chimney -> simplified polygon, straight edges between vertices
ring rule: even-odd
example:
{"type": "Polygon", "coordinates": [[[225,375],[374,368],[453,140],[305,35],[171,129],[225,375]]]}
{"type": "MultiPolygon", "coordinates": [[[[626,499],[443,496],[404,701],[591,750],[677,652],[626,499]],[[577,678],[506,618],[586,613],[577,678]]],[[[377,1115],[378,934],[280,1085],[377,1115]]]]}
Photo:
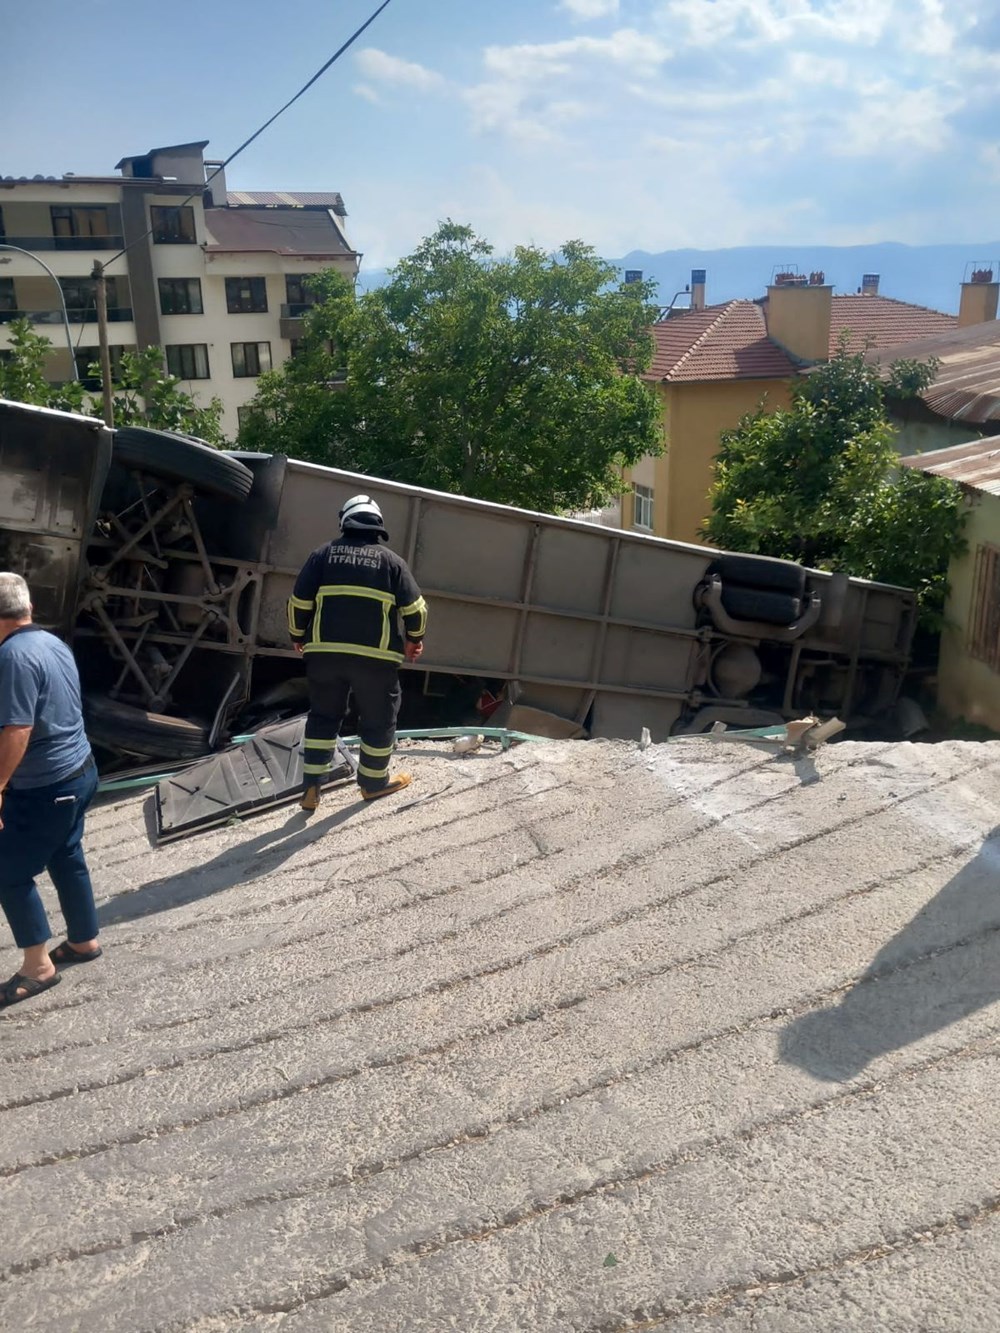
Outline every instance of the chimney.
{"type": "Polygon", "coordinates": [[[706,269],[692,269],[691,274],[690,293],[690,310],[704,310],[705,303],[706,269]]]}
{"type": "Polygon", "coordinates": [[[995,278],[995,266],[991,264],[979,264],[967,270],[968,278],[961,284],[961,295],[958,322],[959,327],[964,327],[997,319],[1000,286],[995,278]]]}
{"type": "Polygon", "coordinates": [[[866,296],[877,296],[879,292],[880,275],[876,273],[868,273],[863,275],[861,287],[861,295],[866,296]]]}
{"type": "Polygon", "coordinates": [[[832,311],[832,286],[825,284],[825,274],[816,272],[806,277],[790,268],[776,273],[768,290],[766,306],[766,320],[768,337],[779,345],[795,360],[807,363],[828,361],[832,311]]]}
{"type": "Polygon", "coordinates": [[[227,207],[227,199],[226,177],[222,161],[205,160],[204,165],[206,180],[206,193],[210,198],[212,207],[227,207]],[[208,185],[208,183],[214,172],[218,172],[208,185]]]}

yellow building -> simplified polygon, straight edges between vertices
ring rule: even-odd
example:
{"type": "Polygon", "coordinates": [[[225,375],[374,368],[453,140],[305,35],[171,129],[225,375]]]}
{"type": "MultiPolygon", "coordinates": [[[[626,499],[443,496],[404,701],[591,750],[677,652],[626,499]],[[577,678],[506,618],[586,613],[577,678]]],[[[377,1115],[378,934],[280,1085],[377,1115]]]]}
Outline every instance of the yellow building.
{"type": "MultiPolygon", "coordinates": [[[[965,534],[968,546],[965,554],[952,560],[949,572],[951,588],[945,613],[946,625],[942,635],[939,661],[937,699],[942,712],[954,719],[962,718],[1000,732],[1000,438],[992,436],[980,440],[903,459],[903,464],[927,473],[950,478],[962,486],[970,512],[965,534]]],[[[991,391],[994,404],[1000,403],[1000,380],[991,391]]]]}
{"type": "Polygon", "coordinates": [[[699,528],[709,511],[708,495],[722,431],[736,427],[741,417],[759,408],[772,412],[789,404],[791,385],[805,369],[829,358],[845,333],[850,350],[888,346],[951,331],[958,323],[955,317],[878,295],[878,277],[868,278],[863,294],[836,297],[818,272],[807,279],[790,274],[779,275],[761,301],[741,300],[706,307],[701,304],[704,286],[693,284],[692,307],[652,326],[655,354],[646,376],[662,400],[666,451],[662,456],[645,458],[625,475],[629,488],[622,502],[622,526],[681,541],[699,542],[699,528]]]}

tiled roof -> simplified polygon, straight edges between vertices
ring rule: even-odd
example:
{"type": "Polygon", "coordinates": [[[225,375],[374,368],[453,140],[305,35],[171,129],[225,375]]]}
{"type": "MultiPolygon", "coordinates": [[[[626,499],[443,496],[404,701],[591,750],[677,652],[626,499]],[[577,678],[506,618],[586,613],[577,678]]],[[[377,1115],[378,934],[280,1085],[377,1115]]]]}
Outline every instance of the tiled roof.
{"type": "Polygon", "coordinates": [[[234,207],[301,208],[330,208],[343,215],[345,211],[342,195],[338,192],[227,191],[227,203],[234,207]]]}
{"type": "Polygon", "coordinates": [[[902,465],[933,475],[947,478],[976,490],[984,491],[995,495],[1000,493],[1000,454],[995,437],[910,456],[900,460],[902,465]]]}
{"type": "Polygon", "coordinates": [[[653,360],[644,378],[672,383],[776,378],[787,379],[796,375],[796,368],[784,351],[768,338],[764,316],[759,304],[748,300],[734,300],[727,303],[677,315],[651,327],[655,348],[653,360]]]}
{"type": "Polygon", "coordinates": [[[849,335],[848,350],[853,353],[865,350],[866,346],[887,347],[944,334],[957,327],[957,317],[880,295],[835,295],[832,300],[830,355],[837,351],[840,335],[846,331],[849,335]]]}
{"type": "Polygon", "coordinates": [[[210,208],[205,210],[206,227],[209,234],[208,252],[273,252],[286,255],[305,255],[319,257],[353,254],[328,214],[324,211],[282,210],[239,208],[210,208]]]}

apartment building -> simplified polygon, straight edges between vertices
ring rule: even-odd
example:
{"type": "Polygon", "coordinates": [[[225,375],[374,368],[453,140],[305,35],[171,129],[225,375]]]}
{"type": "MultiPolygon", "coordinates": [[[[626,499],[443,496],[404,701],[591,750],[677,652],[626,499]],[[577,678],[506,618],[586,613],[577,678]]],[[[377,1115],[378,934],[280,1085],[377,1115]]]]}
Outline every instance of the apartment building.
{"type": "Polygon", "coordinates": [[[95,259],[107,265],[110,340],[113,366],[125,350],[155,345],[164,348],[166,367],[200,403],[218,397],[224,404],[223,429],[234,440],[241,411],[255,395],[257,375],[291,357],[302,331],[302,317],[311,301],[308,275],[333,267],[354,281],[361,258],[346,239],[344,203],[339,193],[227,192],[223,171],[213,177],[219,163],[204,159],[205,141],[159,148],[117,162],[117,176],[0,177],[0,357],[9,343],[9,322],[24,315],[41,327],[54,344],[47,373],[55,383],[73,377],[57,282],[66,304],[75,359],[81,379],[97,356],[98,337],[92,272],[95,259]]]}

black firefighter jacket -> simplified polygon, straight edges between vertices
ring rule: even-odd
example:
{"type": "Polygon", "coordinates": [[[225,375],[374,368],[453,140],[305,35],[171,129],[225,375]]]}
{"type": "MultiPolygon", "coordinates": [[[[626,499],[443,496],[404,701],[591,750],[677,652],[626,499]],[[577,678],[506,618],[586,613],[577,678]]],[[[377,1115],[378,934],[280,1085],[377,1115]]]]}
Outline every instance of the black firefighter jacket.
{"type": "Polygon", "coordinates": [[[403,661],[403,640],[397,620],[402,617],[407,639],[416,642],[424,637],[428,609],[406,561],[390,549],[366,537],[345,536],[314,551],[301,569],[288,604],[289,631],[294,642],[305,642],[305,653],[342,653],[396,663],[403,661]]]}

